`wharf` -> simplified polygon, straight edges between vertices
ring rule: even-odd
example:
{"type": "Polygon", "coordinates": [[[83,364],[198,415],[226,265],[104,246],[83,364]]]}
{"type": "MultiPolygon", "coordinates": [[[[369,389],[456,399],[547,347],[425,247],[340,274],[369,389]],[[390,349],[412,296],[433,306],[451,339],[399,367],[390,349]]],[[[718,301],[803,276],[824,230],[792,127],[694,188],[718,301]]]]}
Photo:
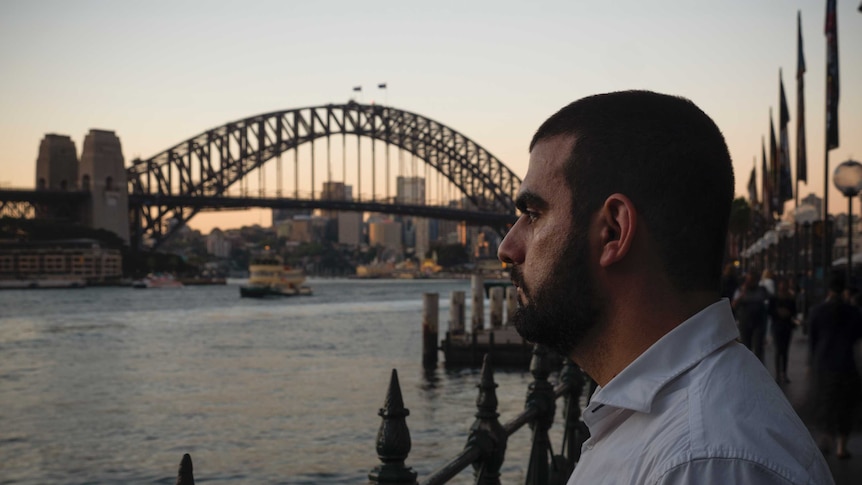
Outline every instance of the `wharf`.
{"type": "Polygon", "coordinates": [[[513,326],[505,326],[494,329],[484,329],[477,332],[454,334],[447,332],[446,337],[441,343],[441,349],[444,355],[445,365],[449,367],[460,367],[464,366],[481,367],[484,354],[490,354],[495,367],[511,367],[528,368],[531,359],[533,347],[522,338],[513,326]]]}

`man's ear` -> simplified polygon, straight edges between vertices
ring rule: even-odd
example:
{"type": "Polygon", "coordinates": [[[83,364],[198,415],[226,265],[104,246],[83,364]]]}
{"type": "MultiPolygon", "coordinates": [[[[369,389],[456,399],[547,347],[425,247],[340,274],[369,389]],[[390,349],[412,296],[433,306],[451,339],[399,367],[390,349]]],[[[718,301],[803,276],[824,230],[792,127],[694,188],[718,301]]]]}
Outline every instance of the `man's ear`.
{"type": "Polygon", "coordinates": [[[637,213],[634,205],[628,197],[618,193],[608,196],[601,209],[599,217],[601,240],[599,264],[603,267],[607,267],[622,260],[629,252],[632,246],[637,226],[637,213]]]}

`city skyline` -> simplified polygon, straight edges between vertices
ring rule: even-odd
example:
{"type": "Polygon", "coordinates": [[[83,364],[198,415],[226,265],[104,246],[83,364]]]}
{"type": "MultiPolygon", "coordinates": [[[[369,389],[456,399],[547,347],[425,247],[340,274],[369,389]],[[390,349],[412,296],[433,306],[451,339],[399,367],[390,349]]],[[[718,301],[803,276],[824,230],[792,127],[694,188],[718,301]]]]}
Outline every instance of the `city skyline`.
{"type": "MultiPolygon", "coordinates": [[[[213,127],[261,113],[354,100],[388,105],[423,115],[463,133],[491,152],[521,178],[527,173],[527,145],[535,129],[550,114],[574,99],[599,92],[643,88],[689,97],[712,117],[725,134],[734,162],[737,196],[745,196],[750,171],[756,160],[759,192],[761,137],[768,137],[770,108],[777,127],[780,68],[790,108],[790,152],[795,154],[796,94],[796,18],[801,11],[807,71],[805,78],[808,184],[800,184],[800,197],[823,192],[825,85],[825,2],[730,2],[696,5],[685,1],[663,0],[649,3],[619,0],[611,5],[552,2],[539,5],[520,2],[436,3],[432,6],[414,6],[391,2],[335,2],[325,5],[260,2],[239,6],[228,2],[120,4],[101,1],[51,2],[4,2],[0,7],[0,62],[6,75],[0,81],[0,185],[16,187],[35,187],[35,164],[40,140],[47,132],[71,136],[80,155],[85,134],[92,128],[112,130],[120,137],[127,166],[133,158],[146,158],[213,127]]],[[[840,69],[839,147],[830,152],[830,172],[845,159],[862,159],[862,88],[862,64],[857,51],[862,44],[862,17],[855,2],[838,0],[838,22],[840,69]]],[[[268,210],[198,215],[189,224],[196,229],[226,228],[269,221],[268,210]]],[[[846,200],[829,182],[829,212],[846,212],[846,200]]]]}

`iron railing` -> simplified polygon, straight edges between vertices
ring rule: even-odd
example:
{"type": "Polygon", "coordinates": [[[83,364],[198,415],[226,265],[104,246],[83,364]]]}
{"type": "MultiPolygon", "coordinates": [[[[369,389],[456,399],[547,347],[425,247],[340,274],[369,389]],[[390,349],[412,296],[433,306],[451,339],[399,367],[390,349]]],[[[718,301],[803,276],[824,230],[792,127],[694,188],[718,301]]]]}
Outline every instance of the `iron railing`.
{"type": "MultiPolygon", "coordinates": [[[[581,444],[590,436],[588,430],[581,418],[581,399],[586,382],[584,375],[572,362],[566,359],[557,384],[553,385],[549,380],[552,360],[543,346],[535,346],[530,368],[534,380],[529,386],[524,410],[505,424],[499,423],[498,402],[490,355],[484,357],[478,389],[476,419],[470,428],[465,449],[420,481],[416,472],[406,464],[411,447],[411,440],[406,418],[410,413],[404,404],[396,370],[393,369],[383,406],[378,413],[382,420],[376,439],[376,450],[381,463],[372,469],[368,476],[370,483],[386,485],[435,485],[447,483],[468,467],[473,466],[475,485],[500,485],[500,472],[503,464],[508,438],[527,424],[532,431],[532,444],[525,481],[526,485],[564,485],[580,457],[581,444]],[[556,400],[563,397],[563,417],[564,423],[561,454],[553,454],[549,433],[556,411],[556,400]]],[[[192,458],[185,453],[180,464],[176,485],[194,485],[192,458]]]]}

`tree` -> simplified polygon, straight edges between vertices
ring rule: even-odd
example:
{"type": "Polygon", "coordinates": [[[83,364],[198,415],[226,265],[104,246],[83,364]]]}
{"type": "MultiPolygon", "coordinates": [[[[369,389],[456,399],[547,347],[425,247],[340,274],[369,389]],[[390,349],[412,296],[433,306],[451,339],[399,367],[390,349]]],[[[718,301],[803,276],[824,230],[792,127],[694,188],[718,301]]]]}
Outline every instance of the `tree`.
{"type": "Polygon", "coordinates": [[[747,200],[743,197],[738,197],[732,201],[730,217],[728,229],[729,232],[728,245],[730,256],[734,258],[738,256],[742,249],[745,237],[749,233],[752,223],[752,209],[747,200]]]}
{"type": "Polygon", "coordinates": [[[460,244],[444,244],[432,243],[431,250],[437,253],[437,263],[444,268],[465,264],[469,262],[469,254],[466,247],[460,244]]]}

